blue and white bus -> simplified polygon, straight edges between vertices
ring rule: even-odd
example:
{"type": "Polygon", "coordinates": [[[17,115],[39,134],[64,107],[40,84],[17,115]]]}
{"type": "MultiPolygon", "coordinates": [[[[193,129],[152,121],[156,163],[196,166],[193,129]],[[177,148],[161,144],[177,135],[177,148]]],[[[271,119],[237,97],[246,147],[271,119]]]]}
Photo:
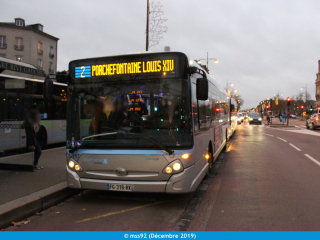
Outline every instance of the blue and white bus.
{"type": "Polygon", "coordinates": [[[43,96],[44,84],[44,80],[0,74],[0,128],[1,132],[0,137],[0,149],[1,157],[6,156],[6,153],[14,151],[18,153],[24,152],[26,147],[26,139],[27,139],[25,130],[22,126],[27,113],[33,109],[37,109],[41,115],[40,130],[43,137],[41,144],[44,148],[47,144],[62,143],[66,141],[66,127],[67,91],[67,84],[56,82],[53,83],[53,89],[51,101],[46,101],[43,96]]]}
{"type": "Polygon", "coordinates": [[[230,112],[234,114],[236,102],[218,88],[211,77],[193,60],[188,58],[184,53],[176,52],[164,52],[160,53],[147,53],[86,59],[71,61],[69,65],[67,123],[67,181],[69,187],[80,189],[91,189],[115,191],[181,193],[194,192],[202,180],[206,175],[231,136],[236,129],[237,121],[230,112]]]}

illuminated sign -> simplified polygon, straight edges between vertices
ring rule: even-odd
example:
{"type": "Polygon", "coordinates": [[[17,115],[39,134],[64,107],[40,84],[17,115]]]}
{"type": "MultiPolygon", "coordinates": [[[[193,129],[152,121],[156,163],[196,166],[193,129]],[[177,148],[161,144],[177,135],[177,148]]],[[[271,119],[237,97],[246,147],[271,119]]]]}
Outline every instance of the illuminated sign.
{"type": "Polygon", "coordinates": [[[91,66],[82,66],[80,67],[75,67],[75,76],[76,78],[80,78],[91,77],[91,66]]]}
{"type": "Polygon", "coordinates": [[[164,72],[162,73],[170,72],[174,71],[174,62],[173,58],[168,60],[159,60],[147,61],[129,62],[125,63],[103,64],[99,65],[85,66],[75,67],[75,78],[82,78],[102,76],[115,75],[138,74],[151,73],[164,72]]]}

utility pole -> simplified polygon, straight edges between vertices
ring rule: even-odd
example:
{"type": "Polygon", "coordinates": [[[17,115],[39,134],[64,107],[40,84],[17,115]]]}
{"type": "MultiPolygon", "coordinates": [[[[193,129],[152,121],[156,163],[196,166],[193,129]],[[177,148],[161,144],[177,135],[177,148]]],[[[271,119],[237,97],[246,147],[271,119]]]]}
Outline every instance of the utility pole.
{"type": "Polygon", "coordinates": [[[146,51],[148,51],[149,45],[149,0],[147,0],[147,17],[146,32],[146,51]]]}

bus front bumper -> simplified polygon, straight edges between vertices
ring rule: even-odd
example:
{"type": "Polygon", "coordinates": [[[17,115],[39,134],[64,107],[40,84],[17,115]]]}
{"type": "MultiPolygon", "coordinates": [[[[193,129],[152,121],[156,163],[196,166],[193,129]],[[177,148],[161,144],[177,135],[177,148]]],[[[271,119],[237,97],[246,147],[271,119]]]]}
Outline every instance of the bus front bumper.
{"type": "Polygon", "coordinates": [[[84,178],[80,178],[76,172],[74,172],[67,168],[67,179],[68,187],[72,188],[81,189],[107,190],[107,184],[117,184],[134,185],[134,192],[143,192],[166,193],[186,193],[195,191],[197,187],[200,183],[208,170],[208,164],[204,167],[198,172],[195,165],[185,169],[180,173],[172,175],[168,181],[135,181],[113,180],[89,179],[84,178]]]}

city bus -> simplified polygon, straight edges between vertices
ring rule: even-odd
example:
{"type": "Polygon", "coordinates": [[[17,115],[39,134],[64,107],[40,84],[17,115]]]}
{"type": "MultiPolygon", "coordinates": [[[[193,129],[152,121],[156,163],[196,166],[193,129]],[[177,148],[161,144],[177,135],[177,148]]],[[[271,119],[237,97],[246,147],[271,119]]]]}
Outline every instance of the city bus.
{"type": "Polygon", "coordinates": [[[6,156],[6,153],[17,150],[18,154],[26,150],[26,133],[23,124],[27,114],[33,109],[39,110],[41,116],[40,129],[42,138],[40,143],[44,149],[48,144],[59,143],[64,143],[66,140],[66,120],[67,98],[67,84],[58,82],[53,82],[53,95],[50,101],[43,98],[44,80],[21,77],[3,74],[0,74],[0,128],[1,132],[0,137],[0,150],[1,156],[6,156]]]}
{"type": "Polygon", "coordinates": [[[69,188],[137,192],[186,193],[194,191],[213,166],[214,162],[236,129],[237,123],[231,112],[235,111],[236,102],[225,92],[221,91],[213,79],[193,60],[188,58],[184,53],[176,52],[164,52],[160,53],[144,53],[76,60],[69,62],[67,122],[67,183],[69,188]]]}

